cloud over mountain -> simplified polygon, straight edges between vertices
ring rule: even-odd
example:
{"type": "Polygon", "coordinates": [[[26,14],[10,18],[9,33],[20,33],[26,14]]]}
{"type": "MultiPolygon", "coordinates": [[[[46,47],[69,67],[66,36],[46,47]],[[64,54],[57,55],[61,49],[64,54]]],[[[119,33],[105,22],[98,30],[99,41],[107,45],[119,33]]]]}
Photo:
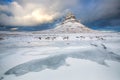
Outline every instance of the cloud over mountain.
{"type": "Polygon", "coordinates": [[[31,26],[38,25],[44,23],[50,22],[53,21],[53,20],[63,14],[60,13],[66,9],[66,7],[67,7],[76,5],[77,1],[78,0],[71,0],[68,4],[68,0],[63,0],[65,1],[59,0],[33,0],[35,1],[31,0],[16,0],[10,3],[11,4],[4,5],[0,5],[0,23],[5,24],[3,25],[19,26],[31,26]]]}
{"type": "MultiPolygon", "coordinates": [[[[115,21],[111,20],[114,22],[116,21],[116,17],[119,16],[120,12],[120,0],[14,0],[8,4],[0,4],[0,24],[14,26],[35,26],[44,23],[46,23],[54,21],[54,20],[62,15],[68,10],[72,11],[81,21],[82,22],[90,22],[103,19],[110,19],[110,20],[114,18],[115,21]]],[[[120,18],[118,18],[117,21],[120,21],[120,18]]]]}

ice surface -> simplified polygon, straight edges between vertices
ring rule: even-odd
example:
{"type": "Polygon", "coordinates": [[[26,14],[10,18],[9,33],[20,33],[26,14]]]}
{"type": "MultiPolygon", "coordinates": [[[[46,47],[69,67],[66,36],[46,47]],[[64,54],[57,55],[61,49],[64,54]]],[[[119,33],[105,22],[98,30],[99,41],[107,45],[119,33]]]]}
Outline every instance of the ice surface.
{"type": "MultiPolygon", "coordinates": [[[[28,34],[15,32],[11,33],[1,32],[2,36],[1,35],[2,40],[0,40],[0,72],[1,80],[8,80],[10,79],[6,77],[12,75],[21,76],[22,76],[30,73],[35,74],[31,72],[40,72],[48,70],[55,70],[62,71],[58,69],[66,65],[68,66],[69,64],[67,60],[70,58],[76,59],[79,60],[85,60],[97,63],[99,65],[101,65],[109,68],[111,65],[108,64],[108,61],[112,61],[119,62],[116,64],[119,64],[120,60],[120,46],[119,48],[120,42],[120,33],[98,33],[94,34],[94,33],[89,34],[85,33],[79,34],[38,34],[34,32],[28,34]],[[49,40],[48,38],[49,36],[49,40]]],[[[12,78],[11,80],[21,80],[17,78],[15,79],[12,78]]],[[[76,80],[82,79],[80,78],[76,78],[76,80]]],[[[79,64],[80,66],[81,62],[80,62],[76,64],[79,64]]],[[[28,79],[21,79],[24,80],[30,80],[28,79]]],[[[70,66],[69,66],[70,68],[72,67],[70,66]]],[[[70,79],[73,80],[75,79],[70,79]]],[[[116,80],[119,80],[120,78],[119,79],[116,80]]]]}
{"type": "Polygon", "coordinates": [[[7,75],[14,74],[18,76],[23,75],[29,72],[38,71],[40,71],[46,69],[56,69],[60,67],[61,66],[66,64],[66,60],[68,57],[80,59],[84,59],[94,61],[98,63],[99,64],[107,66],[107,63],[104,61],[108,60],[120,62],[120,55],[115,54],[112,52],[107,52],[101,51],[97,52],[97,50],[93,50],[89,51],[90,50],[86,51],[85,51],[81,53],[82,52],[78,51],[73,53],[65,54],[67,53],[58,55],[47,57],[49,58],[41,59],[33,60],[26,63],[21,64],[14,67],[6,72],[5,75],[7,75]]]}

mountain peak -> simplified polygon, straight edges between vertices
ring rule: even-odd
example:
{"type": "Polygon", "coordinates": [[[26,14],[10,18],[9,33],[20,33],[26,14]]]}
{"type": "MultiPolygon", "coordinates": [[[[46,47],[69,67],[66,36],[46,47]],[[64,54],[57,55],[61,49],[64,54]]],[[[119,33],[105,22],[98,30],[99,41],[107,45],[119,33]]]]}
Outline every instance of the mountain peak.
{"type": "Polygon", "coordinates": [[[76,19],[75,15],[74,15],[70,12],[68,13],[67,14],[65,18],[65,20],[72,19],[76,19]]]}
{"type": "Polygon", "coordinates": [[[68,13],[67,13],[62,23],[63,24],[70,22],[75,22],[79,23],[79,20],[77,20],[74,14],[70,12],[68,13]]]}

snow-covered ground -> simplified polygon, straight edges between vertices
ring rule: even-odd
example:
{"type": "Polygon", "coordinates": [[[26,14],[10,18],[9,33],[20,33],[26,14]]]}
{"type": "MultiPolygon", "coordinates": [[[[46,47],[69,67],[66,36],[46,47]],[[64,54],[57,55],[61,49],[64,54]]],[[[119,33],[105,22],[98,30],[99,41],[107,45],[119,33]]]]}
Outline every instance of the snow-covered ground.
{"type": "Polygon", "coordinates": [[[69,34],[39,34],[35,32],[0,32],[0,80],[120,80],[120,46],[119,48],[120,42],[120,33],[89,33],[69,34]]]}

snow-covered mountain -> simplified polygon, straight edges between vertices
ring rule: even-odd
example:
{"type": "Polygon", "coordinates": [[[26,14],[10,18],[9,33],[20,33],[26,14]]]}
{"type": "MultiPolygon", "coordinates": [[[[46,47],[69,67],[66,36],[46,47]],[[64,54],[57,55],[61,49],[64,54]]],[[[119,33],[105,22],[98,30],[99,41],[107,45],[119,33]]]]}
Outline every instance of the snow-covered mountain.
{"type": "Polygon", "coordinates": [[[42,33],[88,33],[95,32],[95,30],[93,30],[87,27],[81,23],[80,22],[80,21],[76,19],[76,18],[72,13],[68,13],[62,23],[57,26],[56,28],[42,31],[39,32],[42,33]]]}

